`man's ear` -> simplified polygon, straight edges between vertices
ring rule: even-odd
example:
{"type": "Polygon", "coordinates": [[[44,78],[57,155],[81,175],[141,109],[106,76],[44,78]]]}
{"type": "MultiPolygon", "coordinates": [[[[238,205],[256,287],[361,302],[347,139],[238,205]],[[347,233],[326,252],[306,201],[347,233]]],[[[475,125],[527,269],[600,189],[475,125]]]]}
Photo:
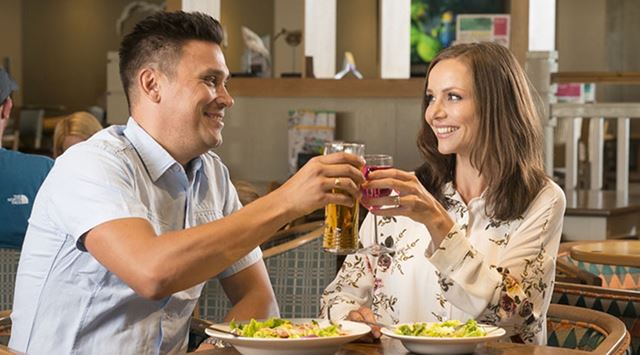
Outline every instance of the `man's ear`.
{"type": "Polygon", "coordinates": [[[138,83],[141,90],[142,95],[147,98],[151,101],[155,103],[159,103],[161,98],[160,91],[160,72],[152,68],[145,68],[140,71],[140,73],[138,77],[139,81],[138,83]]]}
{"type": "Polygon", "coordinates": [[[12,99],[10,97],[6,97],[8,98],[0,106],[0,119],[5,119],[9,118],[13,105],[12,99]]]}

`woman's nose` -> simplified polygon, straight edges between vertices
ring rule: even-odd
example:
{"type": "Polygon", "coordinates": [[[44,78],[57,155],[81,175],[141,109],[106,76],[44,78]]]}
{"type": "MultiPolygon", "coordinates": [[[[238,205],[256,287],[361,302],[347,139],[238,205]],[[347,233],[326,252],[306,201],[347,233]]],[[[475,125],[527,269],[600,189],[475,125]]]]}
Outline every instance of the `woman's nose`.
{"type": "Polygon", "coordinates": [[[444,115],[444,111],[442,105],[439,100],[435,100],[429,104],[425,112],[425,119],[429,122],[438,119],[442,118],[444,115]]]}

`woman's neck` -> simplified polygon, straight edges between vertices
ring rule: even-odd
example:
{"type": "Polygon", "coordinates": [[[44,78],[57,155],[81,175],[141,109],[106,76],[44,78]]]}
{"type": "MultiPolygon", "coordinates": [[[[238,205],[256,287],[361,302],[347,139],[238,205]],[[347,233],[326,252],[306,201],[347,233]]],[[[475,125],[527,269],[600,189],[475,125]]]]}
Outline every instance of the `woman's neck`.
{"type": "Polygon", "coordinates": [[[455,180],[455,187],[465,203],[467,204],[473,199],[480,196],[487,186],[486,182],[483,176],[479,174],[478,170],[471,165],[469,159],[457,155],[456,159],[455,180]]]}

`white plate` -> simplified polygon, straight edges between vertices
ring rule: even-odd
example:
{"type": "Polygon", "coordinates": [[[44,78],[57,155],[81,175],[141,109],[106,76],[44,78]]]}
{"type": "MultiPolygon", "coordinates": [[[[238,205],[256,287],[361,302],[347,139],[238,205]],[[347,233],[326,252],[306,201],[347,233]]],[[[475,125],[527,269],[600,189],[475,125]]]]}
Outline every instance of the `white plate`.
{"type": "MultiPolygon", "coordinates": [[[[476,346],[487,341],[496,340],[507,333],[504,329],[490,325],[479,324],[488,334],[482,337],[470,337],[458,338],[446,337],[409,336],[397,334],[392,330],[382,327],[381,332],[385,335],[400,340],[405,347],[412,352],[420,354],[454,354],[473,353],[476,346]]],[[[397,327],[403,324],[398,324],[397,327]]]]}
{"type": "MultiPolygon", "coordinates": [[[[305,354],[313,355],[328,354],[333,354],[344,344],[357,339],[363,335],[369,333],[371,328],[365,324],[348,321],[338,321],[347,335],[331,337],[303,338],[291,339],[257,338],[237,337],[230,334],[221,333],[209,328],[204,331],[208,335],[223,340],[233,345],[241,354],[250,355],[282,355],[305,354]]],[[[330,325],[329,321],[322,319],[314,319],[319,323],[322,328],[330,325]]],[[[294,323],[307,323],[312,321],[312,319],[289,319],[294,323]]],[[[229,326],[227,322],[224,324],[217,324],[213,326],[223,330],[229,330],[229,326]]]]}

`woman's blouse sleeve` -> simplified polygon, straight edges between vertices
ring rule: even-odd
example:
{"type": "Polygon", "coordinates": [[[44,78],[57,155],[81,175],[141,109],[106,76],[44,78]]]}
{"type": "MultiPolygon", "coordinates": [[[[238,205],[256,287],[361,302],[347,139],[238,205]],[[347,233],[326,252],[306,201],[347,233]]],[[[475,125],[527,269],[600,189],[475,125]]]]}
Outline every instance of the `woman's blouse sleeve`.
{"type": "MultiPolygon", "coordinates": [[[[321,298],[321,312],[320,317],[327,318],[327,308],[331,307],[331,319],[344,319],[350,311],[358,309],[362,306],[371,307],[371,298],[374,279],[371,264],[368,257],[364,254],[357,253],[348,255],[345,260],[335,279],[326,288],[321,298]]],[[[367,242],[363,239],[373,234],[373,219],[369,214],[365,219],[359,231],[359,236],[363,244],[367,246],[367,242]]]]}
{"type": "Polygon", "coordinates": [[[566,202],[562,190],[550,181],[531,204],[517,227],[502,239],[494,241],[488,252],[497,256],[490,262],[472,246],[464,229],[457,224],[452,229],[445,239],[433,253],[428,249],[424,254],[438,270],[439,284],[447,300],[458,308],[473,316],[479,321],[496,324],[507,329],[513,341],[520,342],[534,341],[535,334],[539,334],[544,321],[550,300],[555,272],[555,260],[562,230],[562,223],[566,202]]]}

